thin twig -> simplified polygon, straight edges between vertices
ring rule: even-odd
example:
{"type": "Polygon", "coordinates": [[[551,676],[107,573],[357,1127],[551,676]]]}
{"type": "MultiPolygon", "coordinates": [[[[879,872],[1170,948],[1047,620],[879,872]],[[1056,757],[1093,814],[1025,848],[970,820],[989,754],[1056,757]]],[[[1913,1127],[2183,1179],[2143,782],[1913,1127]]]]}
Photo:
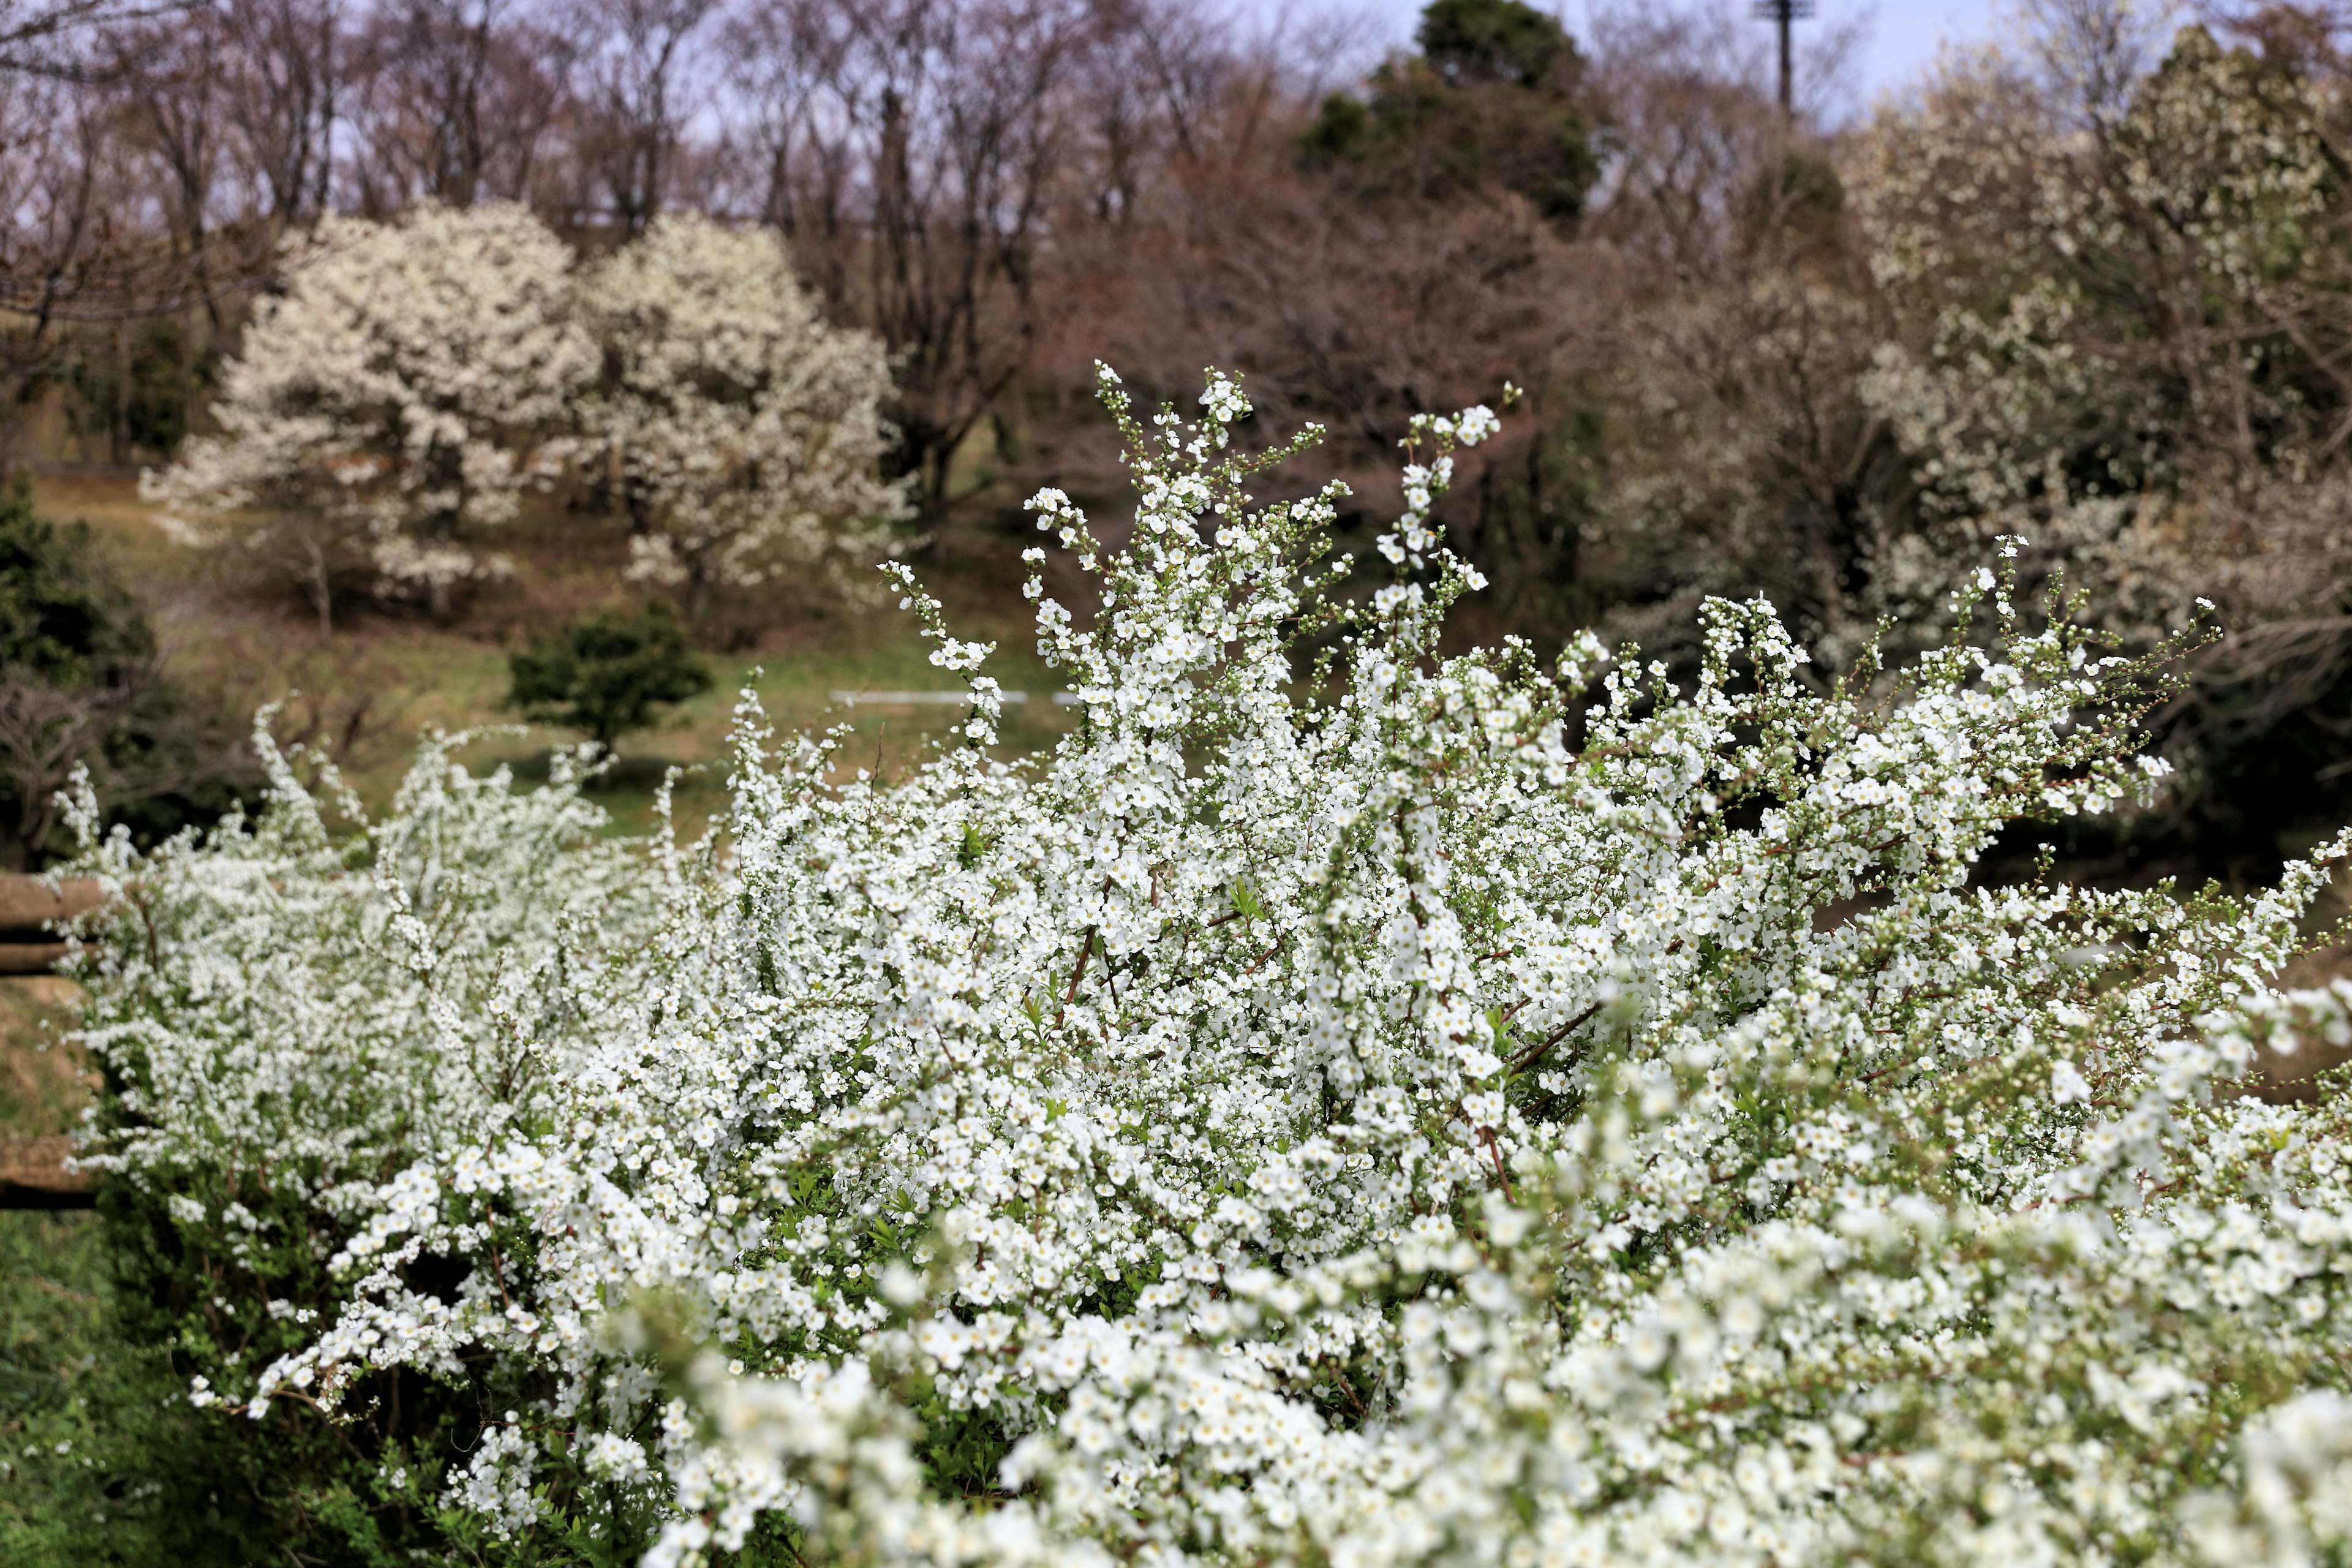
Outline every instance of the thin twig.
{"type": "Polygon", "coordinates": [[[1523,1073],[1557,1044],[1596,1015],[1603,1004],[1597,1000],[1524,1053],[1510,1065],[1510,1070],[1514,1075],[1523,1073]]]}

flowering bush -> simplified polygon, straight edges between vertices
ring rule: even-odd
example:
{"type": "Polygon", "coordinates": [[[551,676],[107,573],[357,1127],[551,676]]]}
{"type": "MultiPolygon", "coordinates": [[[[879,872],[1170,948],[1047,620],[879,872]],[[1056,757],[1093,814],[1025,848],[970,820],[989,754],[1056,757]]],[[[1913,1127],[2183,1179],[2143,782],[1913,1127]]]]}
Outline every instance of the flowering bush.
{"type": "Polygon", "coordinates": [[[867,334],[828,327],[796,281],[782,241],[771,230],[731,231],[695,216],[660,218],[645,236],[594,268],[583,287],[589,326],[605,349],[608,387],[583,411],[594,454],[614,470],[633,523],[633,575],[686,587],[690,612],[718,585],[758,586],[787,565],[882,553],[886,542],[878,528],[905,510],[904,496],[877,476],[891,435],[878,410],[891,385],[881,344],[867,334]]]}
{"type": "Polygon", "coordinates": [[[421,1518],[481,1553],[889,1563],[2309,1563],[2352,1551],[2351,1217],[2343,1099],[2275,1107],[2231,1092],[2253,1050],[2352,1029],[2352,993],[2270,990],[2339,842],[2255,898],[1969,885],[1972,861],[2006,823],[2099,810],[2157,784],[2129,730],[2161,682],[2066,623],[2024,630],[2003,562],[1957,595],[1957,629],[1880,700],[1800,679],[1806,658],[1763,604],[1709,604],[1704,663],[1689,685],[1583,639],[1549,662],[1524,644],[1442,657],[1444,611],[1479,584],[1428,522],[1457,448],[1496,428],[1486,409],[1416,424],[1390,584],[1351,598],[1320,560],[1336,494],[1262,504],[1230,434],[1249,404],[1213,376],[1199,423],[1139,416],[1106,372],[1140,494],[1132,544],[1111,552],[1057,491],[1031,503],[1101,591],[1088,626],[1031,582],[1040,646],[1080,698],[1076,729],[1045,755],[997,757],[998,687],[902,571],[908,598],[973,696],[957,742],[897,785],[844,773],[836,735],[779,737],[744,699],[727,819],[699,843],[613,844],[565,772],[536,794],[465,773],[436,741],[380,822],[281,757],[267,809],[143,860],[100,842],[84,862],[124,893],[84,963],[88,1037],[121,1086],[90,1154],[181,1253],[194,1400],[237,1417],[343,1421],[375,1521],[421,1518]]]}
{"type": "Polygon", "coordinates": [[[526,490],[578,471],[622,503],[632,523],[635,576],[686,586],[698,611],[712,585],[756,585],[787,563],[881,554],[904,498],[877,476],[891,431],[877,411],[890,382],[879,343],[824,323],[772,233],[731,232],[696,216],[666,217],[611,258],[581,271],[564,243],[522,206],[490,204],[463,210],[425,205],[393,226],[336,216],[289,247],[286,293],[262,306],[214,409],[225,434],[189,441],[174,465],[142,484],[199,542],[224,536],[192,521],[256,509],[276,516],[236,538],[289,561],[329,624],[334,577],[362,556],[385,591],[424,590],[438,612],[457,582],[509,569],[467,536],[512,519],[526,490]]]}
{"type": "Polygon", "coordinates": [[[462,542],[466,528],[509,521],[524,487],[549,475],[544,445],[598,369],[593,344],[572,318],[567,247],[524,208],[509,203],[460,209],[424,205],[394,226],[332,216],[289,245],[284,295],[262,303],[213,410],[225,434],[189,441],[174,466],[144,480],[146,496],[198,516],[257,508],[286,514],[274,528],[247,542],[268,544],[299,561],[323,623],[331,615],[331,579],[343,554],[360,545],[387,585],[425,588],[438,610],[455,582],[500,567],[462,542]]]}

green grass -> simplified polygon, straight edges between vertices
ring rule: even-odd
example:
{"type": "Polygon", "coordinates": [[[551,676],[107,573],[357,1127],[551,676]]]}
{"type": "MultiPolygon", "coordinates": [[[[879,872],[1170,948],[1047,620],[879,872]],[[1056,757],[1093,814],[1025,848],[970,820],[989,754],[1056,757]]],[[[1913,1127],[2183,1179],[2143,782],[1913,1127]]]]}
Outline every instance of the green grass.
{"type": "MultiPolygon", "coordinates": [[[[430,628],[405,627],[346,635],[331,644],[281,646],[274,658],[247,652],[245,642],[203,650],[242,673],[245,703],[284,702],[277,732],[285,739],[319,738],[330,742],[364,801],[373,809],[387,804],[405,770],[416,737],[427,730],[487,729],[467,753],[477,766],[509,764],[524,781],[543,778],[550,749],[576,744],[581,737],[562,729],[537,725],[517,735],[517,716],[504,706],[508,648],[430,628]]],[[[760,655],[710,655],[713,689],[668,711],[656,727],[622,737],[617,765],[597,796],[621,831],[641,832],[651,826],[656,791],[668,768],[687,769],[675,795],[681,827],[723,808],[728,737],[740,690],[754,690],[775,727],[783,731],[847,726],[842,765],[887,776],[910,766],[960,716],[952,707],[843,708],[830,700],[833,690],[951,689],[955,681],[928,663],[929,647],[898,623],[872,629],[843,628],[821,640],[760,655]]],[[[989,668],[1008,688],[1031,691],[1029,703],[1008,709],[1003,742],[1010,752],[1050,743],[1067,718],[1046,699],[1055,683],[1033,658],[1006,657],[1003,649],[989,668]]]]}
{"type": "MultiPolygon", "coordinates": [[[[914,763],[960,717],[960,710],[940,706],[904,708],[839,707],[829,697],[835,690],[952,689],[957,680],[928,663],[929,646],[892,625],[889,635],[845,633],[822,643],[760,657],[713,657],[713,690],[677,707],[658,728],[623,738],[611,784],[598,794],[622,830],[641,831],[651,824],[654,793],[669,767],[691,770],[677,785],[677,811],[683,826],[723,807],[727,740],[740,691],[752,690],[779,731],[847,728],[842,765],[887,777],[914,763]]],[[[464,722],[512,722],[498,707],[507,681],[504,653],[452,658],[435,690],[450,710],[431,718],[449,728],[464,722]]],[[[1049,742],[1061,727],[1062,714],[1045,698],[1054,686],[1047,671],[1015,669],[1023,661],[999,657],[990,668],[1009,689],[1031,690],[1031,702],[1007,710],[1005,749],[1019,752],[1049,742]]],[[[516,763],[520,773],[542,769],[550,744],[573,741],[565,731],[541,729],[525,738],[485,738],[474,752],[485,760],[516,763]]]]}
{"type": "MultiPolygon", "coordinates": [[[[485,542],[513,554],[520,569],[512,582],[486,584],[452,626],[367,605],[345,605],[335,635],[324,637],[293,595],[261,596],[225,577],[226,555],[186,548],[167,535],[127,478],[54,474],[35,479],[36,501],[51,516],[88,520],[115,567],[154,609],[172,676],[246,712],[280,703],[274,731],[283,741],[324,743],[372,809],[390,801],[422,731],[515,727],[518,717],[504,706],[508,655],[531,634],[625,593],[625,540],[593,520],[536,515],[485,542]]],[[[845,605],[834,594],[778,589],[751,652],[712,654],[713,690],[667,713],[656,728],[622,737],[619,761],[597,794],[621,832],[649,828],[656,790],[669,768],[686,769],[674,796],[682,829],[723,808],[726,742],[739,691],[752,689],[781,731],[848,726],[842,767],[891,777],[916,763],[960,716],[948,706],[843,709],[830,700],[833,690],[950,689],[959,682],[928,662],[930,649],[911,614],[845,605]]],[[[1032,700],[1008,709],[1003,749],[1011,754],[1050,743],[1069,717],[1045,699],[1059,683],[1034,655],[1026,607],[1014,593],[1015,570],[983,550],[978,562],[937,584],[957,634],[997,642],[988,672],[1032,700]]],[[[543,778],[550,749],[578,742],[572,732],[541,726],[524,735],[485,733],[467,752],[476,766],[510,764],[522,781],[543,778]]],[[[738,605],[725,631],[740,642],[749,606],[738,605]]]]}
{"type": "Polygon", "coordinates": [[[108,1280],[97,1216],[88,1213],[0,1213],[0,1562],[20,1568],[157,1561],[150,1533],[153,1486],[143,1476],[140,1441],[173,1396],[154,1357],[118,1338],[108,1308],[108,1280]]]}
{"type": "Polygon", "coordinates": [[[68,1037],[77,990],[69,982],[47,976],[0,976],[0,1138],[33,1136],[70,1131],[94,1086],[83,1059],[68,1037]]]}
{"type": "MultiPolygon", "coordinates": [[[[168,1394],[157,1360],[115,1334],[108,1297],[109,1284],[97,1215],[89,1213],[0,1212],[0,1563],[23,1568],[148,1561],[148,1494],[134,1451],[168,1394]]],[[[47,977],[0,977],[0,1136],[22,1137],[69,1131],[92,1088],[82,1058],[65,1036],[76,992],[69,983],[47,977]]]]}

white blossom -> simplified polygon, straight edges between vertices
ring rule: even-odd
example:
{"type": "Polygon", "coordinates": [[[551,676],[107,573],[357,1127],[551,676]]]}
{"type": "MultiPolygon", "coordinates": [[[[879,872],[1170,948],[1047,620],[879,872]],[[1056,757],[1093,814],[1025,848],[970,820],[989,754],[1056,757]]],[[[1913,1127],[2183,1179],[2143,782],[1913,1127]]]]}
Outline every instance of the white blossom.
{"type": "Polygon", "coordinates": [[[584,408],[589,462],[611,467],[631,514],[634,575],[684,585],[698,598],[714,585],[758,586],[796,564],[875,558],[888,547],[885,526],[906,511],[903,487],[882,483],[877,469],[893,434],[877,411],[890,384],[881,343],[866,334],[828,326],[795,279],[782,241],[770,230],[730,230],[699,216],[669,216],[590,272],[583,286],[588,327],[604,349],[610,384],[584,408]]]}
{"type": "Polygon", "coordinates": [[[287,242],[284,292],[260,301],[237,357],[227,363],[213,412],[224,434],[190,439],[171,468],[144,477],[143,493],[167,506],[187,537],[216,537],[198,521],[257,510],[278,515],[273,527],[245,542],[268,544],[305,562],[320,595],[341,552],[362,550],[388,586],[421,585],[440,604],[453,582],[503,567],[467,540],[473,530],[510,521],[525,489],[549,476],[562,452],[550,443],[597,368],[594,345],[572,317],[569,251],[526,209],[506,203],[461,209],[425,205],[391,226],[336,216],[287,242]]]}
{"type": "Polygon", "coordinates": [[[878,477],[892,432],[878,412],[890,383],[880,344],[864,333],[828,327],[794,278],[782,241],[771,231],[731,231],[699,217],[671,216],[583,273],[561,240],[522,207],[493,204],[461,210],[425,205],[392,226],[333,217],[288,248],[284,296],[263,302],[215,405],[224,434],[190,440],[174,466],[143,482],[184,541],[268,547],[289,560],[322,605],[345,556],[362,552],[387,589],[422,585],[440,606],[454,583],[511,570],[475,542],[480,530],[511,521],[527,490],[571,474],[606,485],[629,512],[633,575],[687,587],[697,606],[711,586],[771,584],[787,567],[871,561],[889,549],[887,527],[905,511],[903,489],[878,477]],[[236,521],[257,509],[272,519],[258,528],[236,521]]]}
{"type": "MultiPolygon", "coordinates": [[[[509,1535],[538,1529],[531,1478],[570,1462],[656,1490],[667,1515],[646,1561],[695,1562],[783,1517],[803,1556],[906,1564],[1692,1564],[2324,1562],[2344,1552],[2352,1224],[2346,1098],[2275,1107],[2231,1093],[2258,1047],[2352,1029],[2352,990],[2273,991],[2339,842],[2249,899],[1972,883],[1975,860],[2011,821],[2105,809],[2154,785],[2130,752],[2147,668],[2095,657],[2079,627],[2016,630],[2011,563],[1992,570],[1993,640],[1951,639],[1916,660],[1891,702],[1819,685],[1769,605],[1711,602],[1691,676],[1579,641],[1552,661],[1522,644],[1447,657],[1441,619],[1472,583],[1417,496],[1393,534],[1402,577],[1352,595],[1319,554],[1338,492],[1265,504],[1245,485],[1277,459],[1219,443],[1239,393],[1213,378],[1206,423],[1140,418],[1106,374],[1140,497],[1131,544],[1112,552],[1058,491],[1034,505],[1100,588],[1089,626],[1033,585],[1039,647],[1079,699],[1076,729],[1041,755],[998,756],[985,660],[900,568],[901,592],[975,694],[971,731],[891,786],[846,769],[839,735],[779,736],[744,697],[727,818],[698,843],[610,841],[563,766],[541,792],[467,773],[434,741],[388,816],[331,833],[347,801],[278,761],[268,809],[140,858],[120,839],[93,845],[79,868],[135,894],[108,942],[84,950],[89,1038],[123,1088],[91,1163],[174,1193],[301,1205],[334,1239],[335,1295],[302,1348],[265,1367],[224,1359],[199,1393],[259,1412],[283,1394],[331,1405],[366,1368],[526,1388],[445,1495],[509,1535]],[[929,1421],[975,1423],[1003,1446],[992,1476],[940,1475],[929,1421]],[[421,1287],[425,1257],[460,1261],[456,1286],[421,1287]]],[[[1436,498],[1469,418],[1416,428],[1415,482],[1436,498]]]]}

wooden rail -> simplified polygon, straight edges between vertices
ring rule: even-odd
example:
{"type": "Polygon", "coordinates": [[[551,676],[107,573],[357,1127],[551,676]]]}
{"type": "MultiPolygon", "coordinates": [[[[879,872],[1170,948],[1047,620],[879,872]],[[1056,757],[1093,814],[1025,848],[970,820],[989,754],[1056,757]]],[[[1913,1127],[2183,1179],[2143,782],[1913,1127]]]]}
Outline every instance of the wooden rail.
{"type": "Polygon", "coordinates": [[[89,911],[102,900],[99,884],[89,879],[68,880],[53,888],[38,878],[18,875],[0,875],[0,975],[48,973],[68,950],[56,936],[55,925],[89,911]]]}
{"type": "Polygon", "coordinates": [[[94,1179],[88,1173],[66,1168],[72,1151],[70,1138],[61,1135],[0,1142],[0,1209],[28,1210],[85,1209],[94,1206],[94,1179]]]}
{"type": "MultiPolygon", "coordinates": [[[[55,887],[31,876],[0,875],[0,976],[47,973],[68,949],[57,936],[56,925],[88,912],[102,901],[100,887],[94,880],[69,880],[55,887]]],[[[89,1175],[66,1168],[72,1151],[68,1137],[59,1135],[0,1141],[0,1210],[90,1208],[94,1201],[94,1182],[89,1175]]]]}

